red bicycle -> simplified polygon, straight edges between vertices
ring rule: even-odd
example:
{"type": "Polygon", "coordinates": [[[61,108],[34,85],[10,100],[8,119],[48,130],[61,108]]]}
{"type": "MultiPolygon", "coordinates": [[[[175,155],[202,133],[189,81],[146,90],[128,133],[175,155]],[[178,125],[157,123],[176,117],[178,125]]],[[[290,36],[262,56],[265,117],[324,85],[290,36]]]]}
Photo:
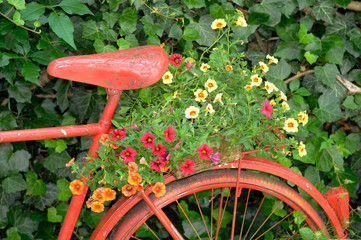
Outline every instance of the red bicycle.
{"type": "MultiPolygon", "coordinates": [[[[306,179],[291,169],[270,160],[249,155],[260,150],[241,152],[241,157],[236,160],[213,167],[179,180],[170,174],[166,174],[167,193],[161,197],[155,197],[148,188],[131,197],[122,197],[115,203],[111,207],[93,232],[91,239],[105,239],[111,232],[110,239],[150,238],[159,239],[171,236],[175,239],[242,239],[260,239],[270,234],[275,238],[284,234],[290,238],[299,235],[299,231],[293,228],[296,212],[300,212],[305,218],[300,227],[307,226],[314,231],[343,239],[347,236],[345,229],[348,225],[349,210],[348,206],[348,192],[342,187],[333,188],[323,195],[306,179]],[[297,187],[309,195],[307,200],[296,191],[297,187]],[[277,199],[277,205],[270,205],[270,199],[277,199]],[[292,188],[285,181],[292,183],[296,187],[292,188]]],[[[123,90],[129,90],[143,88],[155,83],[161,78],[168,66],[167,53],[159,46],[144,46],[116,52],[59,58],[48,65],[48,73],[56,77],[106,87],[108,98],[103,114],[98,123],[84,125],[0,132],[0,142],[10,142],[82,136],[92,136],[93,140],[88,154],[96,158],[100,135],[111,132],[111,122],[123,90]]],[[[58,239],[70,239],[88,190],[87,185],[80,195],[74,195],[72,199],[61,229],[58,239]]]]}

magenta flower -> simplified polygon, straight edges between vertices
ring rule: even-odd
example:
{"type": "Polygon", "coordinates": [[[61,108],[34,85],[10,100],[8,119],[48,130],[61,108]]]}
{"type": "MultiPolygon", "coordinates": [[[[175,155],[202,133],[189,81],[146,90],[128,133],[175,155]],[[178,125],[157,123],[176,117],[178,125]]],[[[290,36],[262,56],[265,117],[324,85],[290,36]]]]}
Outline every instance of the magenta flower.
{"type": "Polygon", "coordinates": [[[168,152],[163,152],[160,157],[161,157],[162,162],[164,162],[164,163],[169,161],[171,156],[170,157],[170,153],[168,152]]]}
{"type": "Polygon", "coordinates": [[[213,149],[211,148],[206,144],[203,144],[197,148],[196,151],[200,153],[199,159],[201,160],[202,159],[210,160],[210,154],[214,153],[213,152],[213,149]]]}
{"type": "Polygon", "coordinates": [[[265,101],[267,100],[263,101],[263,105],[262,112],[264,114],[269,118],[271,115],[273,111],[272,105],[267,101],[265,101]]]}
{"type": "Polygon", "coordinates": [[[165,141],[168,142],[174,142],[174,138],[176,135],[176,133],[174,129],[170,126],[168,128],[164,130],[165,138],[166,136],[165,141]]]}
{"type": "Polygon", "coordinates": [[[180,165],[179,169],[183,171],[183,175],[186,176],[189,174],[192,174],[194,171],[195,166],[195,162],[189,159],[186,159],[183,165],[180,165]]]}
{"type": "Polygon", "coordinates": [[[142,147],[148,147],[153,148],[154,146],[154,142],[155,136],[149,132],[144,133],[143,135],[140,139],[143,143],[142,147]]]}
{"type": "Polygon", "coordinates": [[[182,55],[178,54],[174,54],[170,56],[169,61],[172,64],[177,67],[180,65],[183,58],[182,59],[182,55]]]}
{"type": "Polygon", "coordinates": [[[216,165],[221,161],[220,157],[220,153],[218,152],[217,152],[211,156],[211,161],[216,165]]]}
{"type": "Polygon", "coordinates": [[[194,68],[194,65],[187,61],[186,64],[187,71],[190,72],[190,70],[193,66],[194,68]]]}
{"type": "Polygon", "coordinates": [[[159,158],[158,158],[154,161],[150,161],[151,166],[150,167],[150,168],[155,170],[157,171],[161,171],[161,168],[165,166],[165,163],[159,158]]]}
{"type": "Polygon", "coordinates": [[[126,163],[130,162],[134,162],[135,160],[134,156],[138,155],[136,150],[131,148],[132,147],[127,146],[127,148],[123,151],[121,153],[121,157],[124,158],[124,163],[128,164],[126,163]]]}
{"type": "Polygon", "coordinates": [[[126,131],[127,131],[125,127],[121,128],[123,129],[118,129],[111,132],[110,135],[112,139],[112,140],[116,141],[114,140],[120,140],[126,137],[126,131]]]}
{"type": "Polygon", "coordinates": [[[165,150],[165,146],[164,146],[160,144],[153,146],[153,149],[152,154],[155,155],[161,156],[161,155],[165,150]]]}
{"type": "Polygon", "coordinates": [[[182,141],[182,139],[180,139],[178,143],[177,143],[175,147],[172,148],[172,150],[179,149],[180,145],[182,141]]]}

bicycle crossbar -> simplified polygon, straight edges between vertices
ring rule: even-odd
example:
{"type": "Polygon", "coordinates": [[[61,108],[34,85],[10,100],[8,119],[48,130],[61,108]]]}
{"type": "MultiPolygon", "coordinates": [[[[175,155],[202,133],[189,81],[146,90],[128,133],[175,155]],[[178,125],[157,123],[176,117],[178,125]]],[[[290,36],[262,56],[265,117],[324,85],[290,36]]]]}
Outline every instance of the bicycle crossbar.
{"type": "Polygon", "coordinates": [[[84,136],[94,136],[101,132],[101,125],[98,123],[94,124],[81,125],[73,126],[55,127],[35,129],[20,130],[8,131],[4,131],[0,132],[0,143],[11,142],[27,141],[34,140],[38,140],[56,138],[62,138],[84,136]]]}

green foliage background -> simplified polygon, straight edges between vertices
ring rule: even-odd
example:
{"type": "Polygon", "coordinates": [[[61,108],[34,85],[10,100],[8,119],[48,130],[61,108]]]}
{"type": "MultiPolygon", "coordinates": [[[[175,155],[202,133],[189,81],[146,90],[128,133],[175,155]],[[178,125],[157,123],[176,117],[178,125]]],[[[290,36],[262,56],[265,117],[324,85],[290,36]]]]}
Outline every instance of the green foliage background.
{"type": "MultiPolygon", "coordinates": [[[[268,54],[277,56],[280,60],[279,64],[271,67],[266,79],[274,83],[290,97],[291,108],[308,109],[312,115],[306,131],[301,133],[308,152],[307,158],[299,159],[296,153],[294,162],[283,158],[277,161],[300,172],[307,178],[323,193],[341,182],[349,191],[353,208],[360,202],[361,158],[360,130],[361,124],[361,94],[350,95],[345,87],[336,80],[335,76],[339,75],[357,85],[361,86],[361,33],[360,28],[361,12],[346,9],[351,0],[265,0],[261,1],[245,0],[157,0],[143,2],[139,0],[60,0],[48,1],[0,0],[0,130],[26,129],[96,122],[105,103],[105,89],[58,79],[53,81],[46,73],[46,66],[54,59],[65,56],[107,52],[148,44],[164,44],[169,54],[178,53],[196,58],[202,48],[210,46],[217,35],[210,27],[212,21],[238,9],[244,13],[249,23],[249,27],[237,29],[236,39],[243,40],[245,44],[240,46],[246,53],[246,57],[254,66],[268,54]],[[286,84],[288,78],[307,70],[313,71],[286,84]],[[44,82],[50,81],[44,86],[39,86],[44,82]]],[[[76,138],[0,144],[0,239],[55,239],[66,212],[71,194],[68,188],[70,182],[74,177],[64,165],[74,156],[78,164],[82,166],[90,138],[76,138]]],[[[84,210],[76,226],[75,236],[86,239],[103,215],[84,210]]],[[[361,220],[352,214],[349,236],[360,236],[361,220]]],[[[131,91],[123,95],[120,105],[126,105],[127,98],[139,96],[137,91],[131,91]]],[[[148,101],[151,92],[143,91],[140,97],[148,101]]]]}

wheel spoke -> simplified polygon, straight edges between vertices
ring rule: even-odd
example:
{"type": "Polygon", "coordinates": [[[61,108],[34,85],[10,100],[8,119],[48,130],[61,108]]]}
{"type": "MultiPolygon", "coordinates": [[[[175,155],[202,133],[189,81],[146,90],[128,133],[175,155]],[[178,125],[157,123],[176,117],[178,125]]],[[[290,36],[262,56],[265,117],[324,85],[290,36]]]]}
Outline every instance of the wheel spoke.
{"type": "Polygon", "coordinates": [[[214,188],[212,188],[212,192],[211,205],[211,239],[213,239],[212,233],[213,225],[213,206],[214,192],[214,188]]]}
{"type": "Polygon", "coordinates": [[[190,224],[193,229],[200,240],[201,240],[201,239],[198,233],[193,225],[185,212],[182,207],[179,203],[177,199],[176,202],[180,208],[190,224]]]}
{"type": "Polygon", "coordinates": [[[248,229],[244,238],[245,239],[246,239],[249,232],[257,216],[260,209],[261,209],[261,205],[262,206],[265,199],[267,195],[267,193],[265,193],[263,198],[260,204],[254,217],[253,218],[253,219],[248,229]]]}
{"type": "Polygon", "coordinates": [[[230,194],[232,188],[229,188],[228,197],[227,195],[226,201],[224,205],[222,213],[221,221],[222,223],[223,219],[225,212],[228,202],[230,194]]]}
{"type": "MultiPolygon", "coordinates": [[[[231,240],[235,239],[234,238],[235,224],[236,220],[237,210],[238,198],[240,197],[242,190],[242,188],[240,188],[236,187],[236,193],[234,206],[233,211],[232,228],[231,236],[231,240]]],[[[237,181],[238,182],[239,182],[238,178],[237,181]]]]}
{"type": "Polygon", "coordinates": [[[243,231],[245,220],[247,209],[249,198],[251,189],[249,189],[246,202],[245,206],[244,215],[243,217],[241,230],[240,234],[239,239],[241,239],[243,231]]]}
{"type": "Polygon", "coordinates": [[[156,234],[146,223],[145,221],[144,224],[151,232],[155,237],[159,240],[159,238],[156,234]]]}
{"type": "Polygon", "coordinates": [[[222,188],[221,195],[220,205],[219,208],[217,221],[216,234],[215,239],[217,240],[218,238],[219,231],[220,227],[222,207],[223,201],[223,196],[222,191],[223,193],[224,188],[222,188]]]}
{"type": "Polygon", "coordinates": [[[200,213],[205,227],[208,235],[209,237],[210,239],[211,237],[209,233],[209,231],[204,218],[201,208],[199,204],[198,199],[196,195],[196,193],[194,193],[195,198],[196,200],[196,204],[197,202],[198,208],[200,213]]]}
{"type": "Polygon", "coordinates": [[[277,208],[281,205],[282,202],[283,204],[283,201],[280,201],[278,205],[275,207],[271,213],[260,226],[257,230],[252,236],[250,239],[251,240],[252,240],[252,239],[258,232],[268,220],[273,214],[277,208]]]}

